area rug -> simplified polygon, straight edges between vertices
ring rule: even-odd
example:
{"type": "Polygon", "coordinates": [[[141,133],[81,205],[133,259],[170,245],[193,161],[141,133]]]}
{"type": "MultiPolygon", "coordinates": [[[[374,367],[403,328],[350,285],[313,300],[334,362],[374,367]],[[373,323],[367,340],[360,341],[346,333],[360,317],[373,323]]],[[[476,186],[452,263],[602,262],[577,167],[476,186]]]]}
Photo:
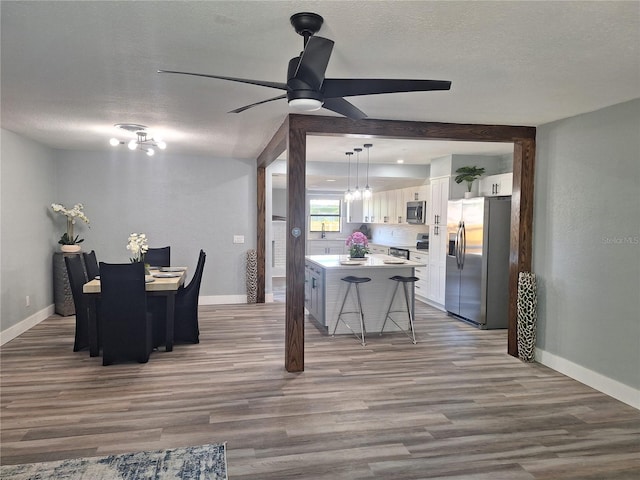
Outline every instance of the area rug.
{"type": "Polygon", "coordinates": [[[139,452],[99,457],[91,457],[30,464],[0,466],[0,478],[4,480],[54,480],[212,480],[227,480],[226,459],[226,443],[145,452],[139,452]]]}

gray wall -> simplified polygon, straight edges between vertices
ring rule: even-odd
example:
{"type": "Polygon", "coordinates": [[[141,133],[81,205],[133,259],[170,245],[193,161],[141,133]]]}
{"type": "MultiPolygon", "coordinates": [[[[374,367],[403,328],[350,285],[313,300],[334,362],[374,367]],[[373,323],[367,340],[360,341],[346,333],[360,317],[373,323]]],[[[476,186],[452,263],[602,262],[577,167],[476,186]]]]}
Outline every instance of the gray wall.
{"type": "Polygon", "coordinates": [[[539,279],[539,321],[537,346],[545,351],[634,388],[640,387],[640,99],[545,125],[538,128],[535,191],[534,246],[534,271],[539,279]]]}
{"type": "Polygon", "coordinates": [[[171,246],[172,265],[188,265],[190,273],[194,271],[200,248],[208,254],[200,292],[201,296],[246,294],[245,269],[246,251],[256,245],[256,173],[255,162],[237,160],[174,155],[165,152],[149,157],[140,152],[121,149],[103,152],[58,151],[56,160],[59,189],[58,201],[66,205],[82,201],[92,228],[82,231],[85,240],[83,251],[95,249],[99,260],[107,262],[128,262],[127,238],[131,232],[146,233],[150,247],[171,246]],[[233,244],[233,235],[245,235],[245,244],[233,244]]]}
{"type": "Polygon", "coordinates": [[[66,228],[66,224],[61,224],[60,232],[55,231],[49,205],[56,200],[56,177],[53,151],[6,130],[1,130],[0,176],[1,180],[0,289],[1,293],[0,328],[4,330],[22,320],[50,306],[53,302],[52,273],[52,248],[66,228]],[[30,306],[26,307],[26,295],[30,295],[30,306]]]}
{"type": "Polygon", "coordinates": [[[151,157],[125,149],[97,152],[52,150],[2,129],[1,192],[2,208],[1,297],[2,331],[53,304],[51,254],[59,249],[57,242],[66,227],[63,216],[51,214],[50,204],[54,202],[70,207],[75,203],[83,203],[91,224],[77,223],[75,232],[86,240],[82,245],[84,251],[95,249],[101,262],[128,262],[127,237],[131,232],[146,233],[151,246],[172,245],[172,264],[188,266],[193,273],[200,248],[208,252],[200,296],[240,297],[246,294],[245,279],[246,250],[256,247],[256,170],[254,161],[172,155],[166,151],[151,157]],[[245,244],[233,244],[233,235],[245,235],[245,244]],[[31,296],[31,307],[25,308],[25,295],[31,296]]]}

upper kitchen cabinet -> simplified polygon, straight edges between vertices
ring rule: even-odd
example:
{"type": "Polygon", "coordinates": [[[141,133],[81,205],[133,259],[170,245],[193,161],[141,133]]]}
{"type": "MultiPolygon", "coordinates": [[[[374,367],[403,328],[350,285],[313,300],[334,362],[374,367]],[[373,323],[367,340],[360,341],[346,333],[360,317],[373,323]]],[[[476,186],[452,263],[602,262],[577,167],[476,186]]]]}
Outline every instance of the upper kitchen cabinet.
{"type": "Polygon", "coordinates": [[[473,182],[471,192],[473,196],[484,196],[511,195],[512,173],[500,173],[512,170],[512,156],[508,155],[460,155],[454,154],[432,160],[431,167],[431,178],[449,176],[449,199],[463,199],[468,186],[465,181],[459,184],[455,182],[456,170],[465,166],[474,166],[485,169],[485,176],[473,182]]]}
{"type": "Polygon", "coordinates": [[[368,213],[369,212],[365,213],[365,200],[354,200],[346,202],[347,219],[347,223],[363,223],[367,222],[368,213]]]}
{"type": "Polygon", "coordinates": [[[506,173],[486,176],[479,179],[479,196],[508,196],[512,195],[513,179],[513,174],[512,172],[506,173]]]}
{"type": "Polygon", "coordinates": [[[429,185],[418,185],[420,186],[410,187],[402,190],[405,192],[406,202],[413,201],[429,201],[429,185]]]}

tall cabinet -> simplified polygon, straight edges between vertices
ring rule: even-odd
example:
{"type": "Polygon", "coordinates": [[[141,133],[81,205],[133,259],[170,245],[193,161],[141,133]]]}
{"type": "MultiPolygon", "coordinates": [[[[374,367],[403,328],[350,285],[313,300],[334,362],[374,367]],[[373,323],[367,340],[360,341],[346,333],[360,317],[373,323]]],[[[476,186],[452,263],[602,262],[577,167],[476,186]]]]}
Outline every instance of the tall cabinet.
{"type": "Polygon", "coordinates": [[[449,196],[450,175],[431,179],[430,209],[428,207],[429,239],[429,256],[428,269],[429,279],[427,296],[429,300],[438,305],[444,307],[445,284],[446,278],[447,221],[447,208],[449,196]]]}

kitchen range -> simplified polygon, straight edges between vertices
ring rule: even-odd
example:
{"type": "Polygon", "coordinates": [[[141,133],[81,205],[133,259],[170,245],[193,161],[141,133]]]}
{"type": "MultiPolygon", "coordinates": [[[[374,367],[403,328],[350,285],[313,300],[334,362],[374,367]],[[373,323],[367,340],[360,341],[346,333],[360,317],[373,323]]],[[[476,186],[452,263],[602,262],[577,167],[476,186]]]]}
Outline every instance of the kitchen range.
{"type": "MultiPolygon", "coordinates": [[[[409,247],[405,247],[389,246],[389,255],[394,257],[401,258],[408,260],[411,259],[411,251],[409,247]]],[[[415,250],[421,250],[428,251],[429,247],[429,233],[420,233],[417,234],[415,250]]]]}

